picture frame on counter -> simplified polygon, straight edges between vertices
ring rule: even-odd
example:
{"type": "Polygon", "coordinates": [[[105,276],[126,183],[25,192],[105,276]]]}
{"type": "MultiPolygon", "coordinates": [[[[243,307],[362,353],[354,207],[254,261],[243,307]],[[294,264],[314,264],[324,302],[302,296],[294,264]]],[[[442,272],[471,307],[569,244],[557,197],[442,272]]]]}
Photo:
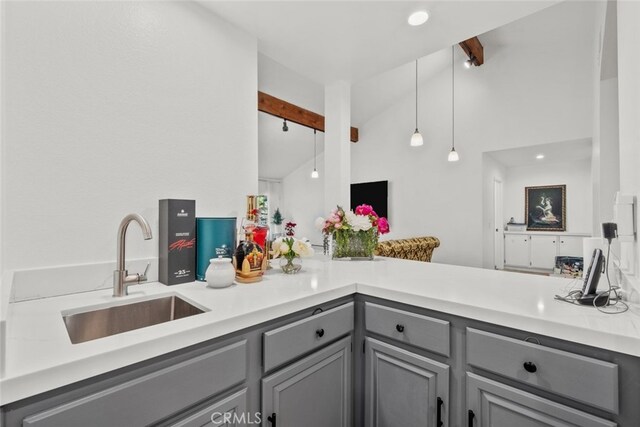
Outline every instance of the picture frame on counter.
{"type": "Polygon", "coordinates": [[[527,231],[566,231],[566,185],[548,185],[546,186],[539,186],[525,187],[525,211],[527,231]]]}

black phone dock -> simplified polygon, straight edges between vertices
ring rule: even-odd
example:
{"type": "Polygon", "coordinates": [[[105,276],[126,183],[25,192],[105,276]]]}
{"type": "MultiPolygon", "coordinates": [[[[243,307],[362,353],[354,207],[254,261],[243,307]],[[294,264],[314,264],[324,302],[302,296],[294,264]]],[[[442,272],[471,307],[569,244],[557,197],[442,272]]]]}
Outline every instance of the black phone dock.
{"type": "Polygon", "coordinates": [[[600,296],[596,294],[589,294],[582,296],[578,297],[576,300],[579,304],[596,306],[599,307],[605,306],[607,303],[609,298],[605,295],[600,296]],[[595,300],[595,305],[594,303],[595,300]]]}

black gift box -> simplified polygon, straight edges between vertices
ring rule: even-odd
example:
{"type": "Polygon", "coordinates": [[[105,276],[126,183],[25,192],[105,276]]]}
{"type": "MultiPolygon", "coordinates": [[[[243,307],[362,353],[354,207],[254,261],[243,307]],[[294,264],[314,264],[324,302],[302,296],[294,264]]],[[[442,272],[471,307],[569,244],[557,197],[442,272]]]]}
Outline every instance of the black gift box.
{"type": "Polygon", "coordinates": [[[159,281],[166,285],[173,285],[195,281],[196,263],[196,233],[195,200],[164,199],[159,201],[159,281]]]}

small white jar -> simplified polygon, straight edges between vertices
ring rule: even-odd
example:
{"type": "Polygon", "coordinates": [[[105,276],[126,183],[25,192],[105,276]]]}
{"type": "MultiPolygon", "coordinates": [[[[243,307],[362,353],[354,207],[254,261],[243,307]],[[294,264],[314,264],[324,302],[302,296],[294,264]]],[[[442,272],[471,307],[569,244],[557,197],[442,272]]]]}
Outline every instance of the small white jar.
{"type": "Polygon", "coordinates": [[[210,264],[206,271],[205,277],[207,282],[207,286],[211,288],[223,288],[232,285],[234,281],[236,273],[230,258],[224,258],[221,256],[217,258],[210,259],[210,264]]]}

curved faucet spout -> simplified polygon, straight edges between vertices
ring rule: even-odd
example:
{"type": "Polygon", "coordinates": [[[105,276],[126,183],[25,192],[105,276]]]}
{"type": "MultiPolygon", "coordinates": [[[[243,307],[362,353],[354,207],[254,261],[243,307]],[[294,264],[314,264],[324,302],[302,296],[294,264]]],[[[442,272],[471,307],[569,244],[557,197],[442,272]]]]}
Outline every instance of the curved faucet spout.
{"type": "Polygon", "coordinates": [[[147,240],[152,239],[152,233],[151,228],[149,224],[145,218],[140,215],[136,213],[131,213],[124,217],[120,224],[119,229],[119,236],[124,235],[128,226],[131,221],[136,221],[142,229],[144,239],[147,240]]]}
{"type": "Polygon", "coordinates": [[[125,268],[125,254],[126,234],[129,224],[133,221],[137,222],[141,228],[145,240],[152,239],[152,233],[150,225],[145,218],[138,214],[134,213],[125,216],[119,226],[117,240],[117,248],[118,252],[117,261],[117,269],[114,273],[114,296],[118,296],[127,295],[127,289],[126,287],[128,283],[146,281],[146,274],[141,275],[137,274],[130,277],[125,268]]]}

